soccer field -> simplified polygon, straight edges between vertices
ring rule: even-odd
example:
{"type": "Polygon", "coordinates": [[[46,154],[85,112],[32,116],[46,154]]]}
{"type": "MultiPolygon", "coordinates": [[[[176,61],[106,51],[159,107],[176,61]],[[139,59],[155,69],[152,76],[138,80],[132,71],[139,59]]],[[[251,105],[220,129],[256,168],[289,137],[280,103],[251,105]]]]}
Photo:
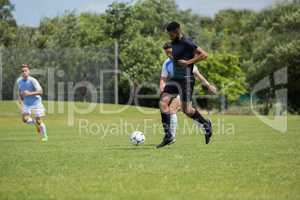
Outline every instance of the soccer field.
{"type": "MultiPolygon", "coordinates": [[[[293,200],[300,199],[300,132],[300,116],[288,116],[288,133],[276,132],[253,116],[225,116],[219,115],[211,116],[216,129],[226,130],[215,133],[211,144],[205,146],[203,135],[197,134],[181,134],[187,126],[184,122],[189,121],[192,128],[192,123],[181,114],[179,116],[179,124],[178,135],[176,143],[163,149],[155,150],[154,145],[160,142],[162,135],[162,130],[151,127],[145,121],[158,125],[160,121],[160,113],[146,114],[139,112],[137,108],[131,107],[119,114],[100,114],[98,106],[91,114],[75,115],[75,126],[68,126],[68,114],[49,114],[46,119],[48,130],[49,139],[48,143],[42,143],[34,128],[22,123],[16,103],[2,101],[0,107],[0,200],[23,199],[106,199],[115,199],[184,200],[202,199],[204,200],[231,199],[252,200],[257,199],[284,200],[293,200]],[[146,144],[139,146],[133,146],[128,139],[130,132],[136,129],[144,131],[145,127],[146,144]],[[131,125],[126,131],[117,127],[125,122],[131,125]],[[234,126],[234,132],[226,133],[229,128],[234,126]]],[[[123,106],[104,105],[104,109],[115,109],[123,106]]],[[[85,107],[85,103],[78,103],[77,107],[85,107]]],[[[149,112],[154,109],[145,109],[149,112]]]]}

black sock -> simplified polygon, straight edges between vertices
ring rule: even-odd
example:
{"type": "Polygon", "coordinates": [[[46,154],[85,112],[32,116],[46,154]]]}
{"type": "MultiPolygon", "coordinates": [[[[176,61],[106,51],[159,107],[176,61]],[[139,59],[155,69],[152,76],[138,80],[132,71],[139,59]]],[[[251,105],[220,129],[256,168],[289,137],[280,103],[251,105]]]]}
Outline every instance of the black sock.
{"type": "Polygon", "coordinates": [[[208,120],[207,120],[196,110],[193,116],[192,115],[192,119],[193,119],[202,124],[208,124],[208,120]]]}
{"type": "Polygon", "coordinates": [[[171,115],[168,113],[161,113],[161,117],[164,130],[165,134],[167,137],[171,137],[172,135],[171,136],[170,125],[170,121],[171,115]]]}

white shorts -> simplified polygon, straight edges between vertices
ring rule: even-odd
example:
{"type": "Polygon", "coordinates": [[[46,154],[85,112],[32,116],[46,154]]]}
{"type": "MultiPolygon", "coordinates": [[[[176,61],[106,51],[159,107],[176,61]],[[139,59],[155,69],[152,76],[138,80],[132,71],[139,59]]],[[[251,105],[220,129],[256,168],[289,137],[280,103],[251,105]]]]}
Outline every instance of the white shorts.
{"type": "Polygon", "coordinates": [[[41,117],[45,116],[45,109],[43,105],[41,104],[42,105],[34,106],[28,106],[24,105],[23,107],[22,114],[25,115],[32,115],[32,114],[36,116],[34,117],[41,117]]]}

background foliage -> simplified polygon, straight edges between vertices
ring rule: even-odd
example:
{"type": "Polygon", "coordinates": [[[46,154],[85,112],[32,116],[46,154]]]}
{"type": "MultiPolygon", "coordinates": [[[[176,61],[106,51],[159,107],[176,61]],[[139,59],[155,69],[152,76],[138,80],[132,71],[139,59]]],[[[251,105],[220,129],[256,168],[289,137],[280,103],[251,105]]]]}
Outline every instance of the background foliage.
{"type": "MultiPolygon", "coordinates": [[[[197,44],[209,52],[210,56],[208,60],[198,64],[199,70],[213,83],[222,89],[227,88],[226,97],[229,103],[237,102],[241,95],[248,93],[258,81],[279,69],[287,67],[289,75],[288,88],[289,111],[299,112],[300,104],[298,93],[300,89],[299,79],[300,75],[300,5],[299,1],[277,4],[260,12],[256,12],[249,10],[237,10],[229,9],[219,11],[213,18],[201,16],[191,12],[191,10],[180,10],[174,0],[138,0],[134,4],[116,3],[111,4],[104,13],[83,13],[79,14],[74,11],[67,11],[61,16],[42,19],[38,27],[31,27],[17,26],[12,14],[13,9],[21,9],[16,5],[12,5],[9,0],[0,0],[0,44],[3,56],[4,99],[12,99],[12,88],[15,80],[19,73],[18,66],[23,63],[28,63],[35,68],[43,68],[50,67],[65,71],[65,76],[62,81],[98,80],[97,73],[103,69],[113,68],[113,50],[114,40],[118,41],[120,49],[119,61],[121,70],[129,75],[134,82],[135,87],[142,83],[158,83],[160,70],[165,57],[161,48],[164,42],[168,40],[165,30],[165,25],[172,20],[179,21],[183,26],[184,33],[194,39],[197,44]]],[[[120,102],[126,102],[129,92],[129,85],[121,74],[120,81],[120,102]]],[[[107,89],[111,86],[112,82],[107,80],[107,89]]],[[[150,89],[145,93],[154,93],[150,89]]]]}

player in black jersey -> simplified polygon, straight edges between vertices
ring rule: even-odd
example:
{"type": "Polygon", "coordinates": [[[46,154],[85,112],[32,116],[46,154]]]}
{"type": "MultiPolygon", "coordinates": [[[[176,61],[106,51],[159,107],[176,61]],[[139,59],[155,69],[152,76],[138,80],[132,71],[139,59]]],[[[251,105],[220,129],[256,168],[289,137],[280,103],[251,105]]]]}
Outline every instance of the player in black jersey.
{"type": "Polygon", "coordinates": [[[192,96],[195,80],[193,74],[193,68],[194,64],[198,62],[207,58],[208,54],[202,49],[195,44],[191,39],[184,36],[181,30],[179,23],[175,22],[171,22],[167,27],[167,31],[170,37],[171,41],[172,51],[169,56],[173,58],[173,62],[174,68],[173,76],[168,82],[165,87],[161,95],[160,106],[162,122],[165,133],[163,140],[156,148],[160,148],[173,143],[174,139],[170,131],[170,110],[169,106],[172,99],[179,94],[182,102],[182,110],[187,116],[191,118],[205,129],[205,140],[206,144],[208,144],[212,135],[212,128],[211,121],[206,119],[199,113],[197,109],[192,106],[192,96]]]}

